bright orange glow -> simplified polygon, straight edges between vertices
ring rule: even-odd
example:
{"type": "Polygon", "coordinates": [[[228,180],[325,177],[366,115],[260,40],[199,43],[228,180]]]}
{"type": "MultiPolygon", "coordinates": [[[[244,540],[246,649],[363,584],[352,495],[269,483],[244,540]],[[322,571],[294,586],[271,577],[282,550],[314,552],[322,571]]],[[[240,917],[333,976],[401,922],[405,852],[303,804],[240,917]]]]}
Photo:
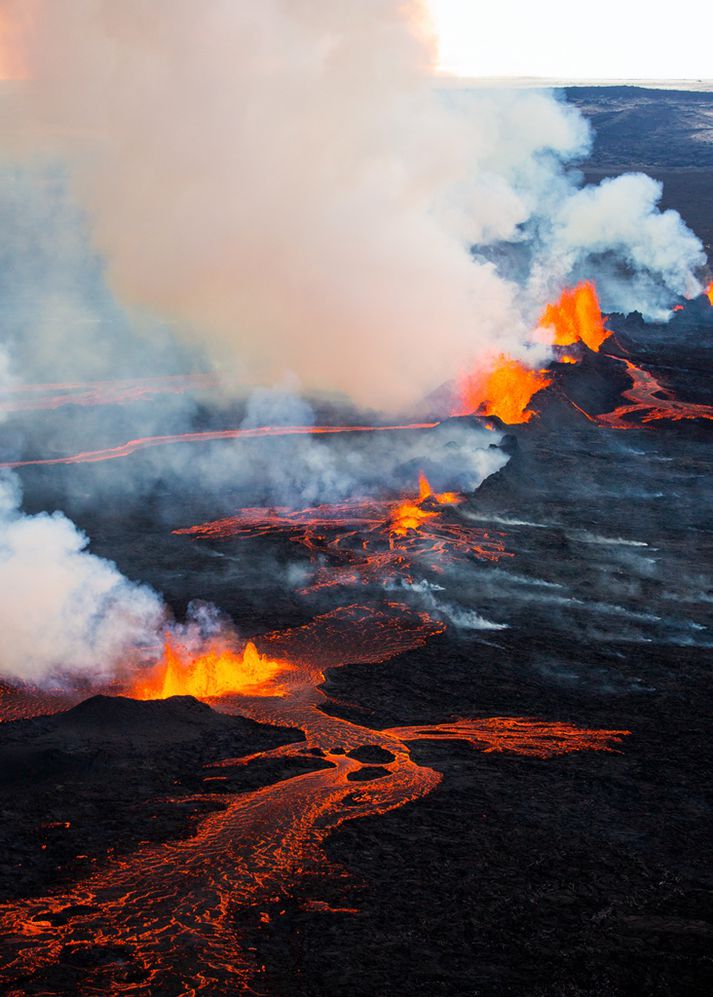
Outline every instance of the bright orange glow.
{"type": "Polygon", "coordinates": [[[456,492],[452,492],[434,493],[426,476],[421,471],[419,474],[419,501],[424,501],[425,499],[432,498],[439,504],[459,504],[462,500],[462,496],[456,492]]]}
{"type": "Polygon", "coordinates": [[[567,354],[562,354],[557,358],[557,362],[567,364],[576,364],[579,362],[575,356],[567,354]]]}
{"type": "Polygon", "coordinates": [[[392,535],[401,536],[405,535],[410,531],[417,531],[424,522],[439,516],[438,505],[456,504],[461,501],[461,496],[455,492],[434,493],[426,476],[421,472],[419,476],[419,494],[418,499],[408,499],[394,507],[390,514],[389,531],[392,535]]]}
{"type": "Polygon", "coordinates": [[[242,652],[237,652],[216,641],[203,652],[195,656],[175,643],[167,635],[162,657],[147,680],[137,680],[128,694],[137,699],[162,699],[178,695],[189,695],[201,699],[227,695],[268,696],[283,695],[284,691],[275,679],[292,667],[287,662],[272,660],[260,654],[253,643],[248,642],[242,652]]]}
{"type": "Polygon", "coordinates": [[[598,352],[602,344],[611,333],[605,327],[595,287],[591,281],[584,281],[574,288],[564,290],[558,302],[547,305],[539,321],[540,327],[553,330],[552,344],[558,346],[568,346],[581,341],[592,351],[598,352]]]}
{"type": "Polygon", "coordinates": [[[460,415],[472,413],[488,416],[497,416],[503,423],[514,424],[529,422],[535,413],[528,405],[535,394],[553,383],[546,371],[529,369],[522,362],[501,354],[490,373],[485,375],[479,372],[464,379],[461,385],[461,396],[459,408],[453,415],[460,415]]]}
{"type": "Polygon", "coordinates": [[[713,280],[706,289],[705,293],[711,305],[713,306],[713,280]]]}

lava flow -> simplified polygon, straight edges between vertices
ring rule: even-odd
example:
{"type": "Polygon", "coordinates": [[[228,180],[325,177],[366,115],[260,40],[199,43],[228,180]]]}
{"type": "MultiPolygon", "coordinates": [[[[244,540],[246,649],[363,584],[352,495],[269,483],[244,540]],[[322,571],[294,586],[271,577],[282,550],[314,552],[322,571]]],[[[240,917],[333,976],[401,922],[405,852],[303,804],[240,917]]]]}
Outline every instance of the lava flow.
{"type": "Polygon", "coordinates": [[[434,493],[426,477],[421,474],[418,496],[400,501],[371,499],[316,506],[302,510],[247,508],[230,517],[176,530],[175,534],[204,540],[253,539],[268,537],[285,537],[307,549],[318,566],[312,589],[359,584],[384,583],[396,577],[411,582],[414,560],[436,572],[443,572],[444,565],[455,559],[472,557],[493,562],[511,555],[505,550],[504,533],[476,527],[448,513],[451,508],[464,500],[455,492],[434,493]]]}
{"type": "Polygon", "coordinates": [[[686,402],[677,399],[671,390],[661,385],[652,374],[625,358],[606,354],[611,359],[623,363],[631,380],[631,387],[623,391],[623,396],[628,400],[628,404],[621,405],[611,412],[592,416],[580,409],[591,421],[599,425],[621,430],[637,429],[641,424],[648,424],[662,420],[674,421],[695,420],[713,420],[713,406],[699,403],[686,402]],[[631,416],[639,416],[641,421],[631,421],[631,416]]]}
{"type": "Polygon", "coordinates": [[[610,743],[618,743],[631,732],[624,730],[591,730],[579,728],[569,723],[553,723],[518,717],[492,717],[475,720],[462,720],[440,725],[391,728],[386,732],[406,742],[416,740],[464,740],[485,753],[508,752],[545,759],[581,750],[594,750],[611,751],[610,743]]]}
{"type": "MultiPolygon", "coordinates": [[[[43,989],[46,971],[68,962],[75,992],[143,994],[160,992],[223,995],[254,990],[261,968],[239,927],[251,911],[264,927],[298,885],[309,881],[316,892],[325,877],[346,877],[346,872],[331,865],[322,850],[325,839],[347,819],[384,813],[427,795],[441,782],[441,774],[412,760],[407,742],[416,739],[463,739],[476,748],[542,757],[586,749],[605,750],[626,731],[588,731],[519,718],[497,718],[379,731],[323,712],[325,669],[347,662],[376,663],[422,645],[443,630],[442,625],[401,605],[387,604],[381,611],[353,605],[327,614],[302,627],[268,635],[257,642],[268,661],[291,661],[287,694],[280,699],[242,693],[211,701],[226,712],[239,712],[259,722],[300,727],[307,741],[220,763],[223,770],[256,758],[283,757],[317,751],[331,765],[248,792],[221,794],[224,809],[205,818],[189,839],[145,846],[125,858],[112,861],[65,892],[0,905],[0,927],[9,957],[0,973],[5,992],[18,994],[43,989]],[[367,744],[382,749],[384,777],[373,778],[352,753],[367,744]]],[[[324,903],[317,895],[311,902],[323,909],[324,903]]],[[[215,775],[206,774],[206,790],[215,775]]]]}
{"type": "Polygon", "coordinates": [[[0,411],[5,413],[51,410],[70,405],[85,407],[124,404],[149,400],[159,395],[170,394],[181,394],[191,390],[215,388],[217,384],[216,376],[208,374],[183,374],[130,379],[105,380],[90,382],[58,382],[43,384],[13,384],[0,388],[0,411]]]}
{"type": "Polygon", "coordinates": [[[355,425],[323,426],[265,426],[250,428],[199,431],[176,434],[153,436],[134,439],[113,447],[56,457],[0,462],[0,469],[9,469],[36,466],[66,465],[103,462],[108,460],[127,457],[136,452],[147,448],[174,444],[228,440],[241,440],[270,437],[324,435],[421,430],[435,428],[439,422],[423,422],[401,425],[379,425],[371,426],[355,425]]]}

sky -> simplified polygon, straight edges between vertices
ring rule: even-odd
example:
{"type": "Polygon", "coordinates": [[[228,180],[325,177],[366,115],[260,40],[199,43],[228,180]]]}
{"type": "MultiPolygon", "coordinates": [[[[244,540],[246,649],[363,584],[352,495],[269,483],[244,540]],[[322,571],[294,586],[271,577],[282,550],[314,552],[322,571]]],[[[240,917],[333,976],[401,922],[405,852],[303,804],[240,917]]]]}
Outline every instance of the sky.
{"type": "Polygon", "coordinates": [[[439,37],[441,69],[462,76],[533,76],[568,79],[713,79],[713,46],[710,28],[710,8],[700,0],[679,0],[674,4],[657,0],[598,0],[590,5],[565,0],[428,0],[439,37]]]}
{"type": "MultiPolygon", "coordinates": [[[[713,49],[707,5],[701,0],[679,0],[674,4],[660,0],[599,0],[589,5],[561,0],[427,0],[439,39],[441,71],[452,75],[470,77],[540,77],[559,80],[713,80],[713,49]]],[[[24,66],[8,25],[0,15],[0,79],[23,78],[24,66]]]]}

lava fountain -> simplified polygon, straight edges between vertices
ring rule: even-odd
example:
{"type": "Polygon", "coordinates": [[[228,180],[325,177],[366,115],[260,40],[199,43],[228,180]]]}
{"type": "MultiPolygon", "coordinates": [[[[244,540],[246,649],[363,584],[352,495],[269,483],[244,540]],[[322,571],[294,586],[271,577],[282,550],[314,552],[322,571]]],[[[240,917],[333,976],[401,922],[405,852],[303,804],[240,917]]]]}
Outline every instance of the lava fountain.
{"type": "Polygon", "coordinates": [[[552,346],[571,346],[581,342],[593,352],[598,352],[602,344],[612,333],[605,326],[595,286],[591,281],[583,281],[575,287],[563,291],[558,301],[547,305],[539,321],[539,326],[552,334],[552,346]]]}
{"type": "Polygon", "coordinates": [[[534,370],[514,358],[501,354],[489,372],[478,371],[461,379],[458,403],[451,414],[455,416],[473,413],[484,416],[497,416],[503,423],[518,424],[529,422],[535,414],[534,410],[528,407],[533,395],[552,384],[552,379],[545,370],[534,370]]]}
{"type": "Polygon", "coordinates": [[[286,662],[271,659],[260,653],[252,642],[248,642],[240,653],[223,642],[212,640],[206,649],[193,654],[167,634],[162,657],[147,676],[136,680],[127,694],[136,699],[163,699],[177,695],[189,695],[202,699],[233,695],[262,696],[284,696],[285,690],[277,678],[293,668],[286,662]]]}

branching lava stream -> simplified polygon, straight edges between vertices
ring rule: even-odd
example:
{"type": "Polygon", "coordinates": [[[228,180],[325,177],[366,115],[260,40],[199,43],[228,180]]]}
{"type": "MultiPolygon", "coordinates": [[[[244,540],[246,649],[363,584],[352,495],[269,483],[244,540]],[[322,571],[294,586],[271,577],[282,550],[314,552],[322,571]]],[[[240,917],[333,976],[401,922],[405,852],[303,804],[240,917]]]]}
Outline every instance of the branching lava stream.
{"type": "MultiPolygon", "coordinates": [[[[423,797],[438,785],[441,774],[412,760],[406,743],[416,738],[460,738],[480,748],[546,757],[584,748],[606,750],[626,732],[581,730],[567,725],[548,725],[516,718],[458,722],[439,726],[376,731],[322,712],[324,670],[346,662],[377,663],[417,647],[443,631],[442,624],[396,603],[378,610],[352,605],[317,617],[311,624],[256,639],[257,651],[272,661],[289,661],[292,667],[281,674],[283,696],[239,695],[207,700],[220,711],[241,713],[258,721],[302,728],[308,740],[254,756],[301,754],[307,749],[320,749],[332,767],[293,777],[255,791],[227,796],[225,809],[204,819],[191,839],[146,847],[90,876],[65,893],[0,906],[0,927],[11,959],[0,975],[5,994],[42,993],[43,970],[68,962],[76,975],[75,993],[144,993],[216,994],[259,991],[260,967],[241,938],[240,918],[252,910],[266,924],[299,882],[346,874],[329,866],[322,847],[325,838],[346,819],[382,813],[423,797]],[[389,752],[388,776],[364,782],[352,778],[362,765],[347,753],[368,743],[389,752]]],[[[245,764],[251,759],[225,759],[222,767],[245,764]]]]}

